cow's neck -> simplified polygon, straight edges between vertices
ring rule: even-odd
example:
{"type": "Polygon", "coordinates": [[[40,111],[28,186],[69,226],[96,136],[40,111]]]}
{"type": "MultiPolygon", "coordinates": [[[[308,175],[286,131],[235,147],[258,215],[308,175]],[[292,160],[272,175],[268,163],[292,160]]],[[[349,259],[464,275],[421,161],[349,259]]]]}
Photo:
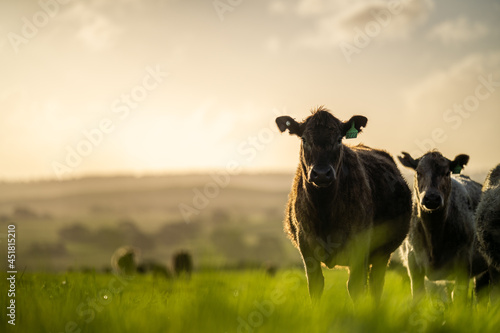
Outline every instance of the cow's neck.
{"type": "Polygon", "coordinates": [[[424,210],[418,205],[419,214],[420,218],[419,221],[424,234],[425,242],[431,257],[431,261],[435,260],[435,254],[440,252],[439,248],[443,247],[446,233],[448,212],[449,206],[448,201],[443,208],[435,211],[429,212],[424,210]]]}
{"type": "Polygon", "coordinates": [[[304,180],[304,189],[306,194],[307,202],[311,212],[315,212],[316,217],[319,221],[319,225],[327,225],[332,218],[333,218],[338,207],[343,206],[342,203],[343,198],[339,194],[339,190],[338,190],[341,179],[338,177],[330,186],[323,188],[319,188],[311,184],[304,180]]]}
{"type": "Polygon", "coordinates": [[[337,190],[337,182],[335,180],[333,184],[328,187],[323,188],[319,188],[305,181],[305,189],[307,196],[307,200],[309,204],[314,208],[319,211],[331,211],[332,207],[332,202],[337,196],[338,191],[337,190]]]}

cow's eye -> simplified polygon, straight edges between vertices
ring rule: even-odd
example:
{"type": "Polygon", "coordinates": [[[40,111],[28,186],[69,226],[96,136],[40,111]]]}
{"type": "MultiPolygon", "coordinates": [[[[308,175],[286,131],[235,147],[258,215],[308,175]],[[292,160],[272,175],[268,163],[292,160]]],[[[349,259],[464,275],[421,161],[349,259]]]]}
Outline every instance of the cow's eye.
{"type": "Polygon", "coordinates": [[[307,144],[307,142],[306,138],[302,137],[302,140],[303,144],[307,144]]]}
{"type": "Polygon", "coordinates": [[[341,144],[342,142],[342,137],[339,137],[337,141],[338,144],[341,144]]]}

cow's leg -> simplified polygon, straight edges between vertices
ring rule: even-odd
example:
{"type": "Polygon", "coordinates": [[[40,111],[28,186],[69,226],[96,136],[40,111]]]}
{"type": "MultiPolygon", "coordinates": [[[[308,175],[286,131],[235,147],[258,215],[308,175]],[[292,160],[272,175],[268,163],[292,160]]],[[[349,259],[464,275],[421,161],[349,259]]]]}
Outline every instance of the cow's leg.
{"type": "Polygon", "coordinates": [[[420,266],[418,264],[415,257],[415,254],[411,249],[408,253],[408,273],[410,277],[411,283],[411,288],[413,299],[416,300],[420,299],[421,297],[425,295],[425,284],[424,286],[425,273],[424,269],[420,266]]]}
{"type": "Polygon", "coordinates": [[[320,259],[315,257],[313,248],[311,246],[307,241],[303,240],[299,240],[299,244],[300,250],[304,264],[308,285],[309,293],[313,303],[317,303],[321,297],[324,287],[324,277],[322,271],[320,259]]]}
{"type": "Polygon", "coordinates": [[[354,244],[350,250],[351,252],[349,256],[349,279],[347,283],[348,290],[351,297],[356,302],[365,291],[367,283],[369,263],[369,249],[370,239],[367,234],[358,237],[354,240],[354,244]]]}
{"type": "Polygon", "coordinates": [[[469,281],[470,277],[467,269],[462,267],[460,267],[456,269],[456,276],[455,285],[453,291],[453,301],[456,302],[457,300],[464,303],[464,304],[467,302],[469,286],[469,281]]]}
{"type": "Polygon", "coordinates": [[[477,275],[476,276],[474,282],[474,286],[476,297],[478,302],[486,302],[487,300],[487,296],[489,291],[490,279],[490,275],[488,270],[484,272],[477,275]]]}
{"type": "Polygon", "coordinates": [[[376,303],[378,304],[380,300],[384,285],[385,275],[389,258],[389,256],[377,255],[371,258],[372,267],[371,267],[369,279],[369,286],[371,294],[376,303]]]}
{"type": "Polygon", "coordinates": [[[490,301],[492,305],[497,305],[500,299],[500,271],[495,268],[492,265],[489,269],[490,277],[490,301]]]}
{"type": "Polygon", "coordinates": [[[359,299],[363,294],[366,288],[368,265],[368,257],[363,260],[357,260],[362,261],[354,264],[349,267],[349,278],[347,284],[348,289],[350,297],[355,301],[359,299]]]}

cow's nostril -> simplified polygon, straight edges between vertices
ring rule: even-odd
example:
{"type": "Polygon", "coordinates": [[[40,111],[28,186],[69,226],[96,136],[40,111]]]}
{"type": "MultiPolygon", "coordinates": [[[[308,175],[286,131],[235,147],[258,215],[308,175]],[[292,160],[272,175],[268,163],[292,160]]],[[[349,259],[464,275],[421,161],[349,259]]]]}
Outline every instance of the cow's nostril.
{"type": "Polygon", "coordinates": [[[422,206],[423,206],[428,209],[432,210],[436,209],[440,207],[442,202],[441,199],[442,198],[438,195],[426,195],[422,200],[422,206]]]}
{"type": "Polygon", "coordinates": [[[322,186],[328,186],[334,180],[335,176],[334,169],[330,166],[317,166],[313,168],[310,170],[309,180],[317,185],[322,186]]]}

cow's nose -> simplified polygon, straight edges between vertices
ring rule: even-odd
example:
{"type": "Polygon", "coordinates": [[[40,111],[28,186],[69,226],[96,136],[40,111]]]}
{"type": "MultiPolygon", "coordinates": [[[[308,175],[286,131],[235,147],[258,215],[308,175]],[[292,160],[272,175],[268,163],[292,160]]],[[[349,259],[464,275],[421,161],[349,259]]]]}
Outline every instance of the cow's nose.
{"type": "Polygon", "coordinates": [[[439,194],[435,193],[428,193],[423,197],[421,202],[422,206],[423,206],[429,210],[434,210],[440,208],[442,205],[442,198],[439,194]]]}
{"type": "Polygon", "coordinates": [[[325,165],[323,166],[316,166],[312,168],[310,175],[310,182],[311,182],[318,186],[323,187],[330,185],[335,178],[335,171],[332,166],[325,165]]]}

